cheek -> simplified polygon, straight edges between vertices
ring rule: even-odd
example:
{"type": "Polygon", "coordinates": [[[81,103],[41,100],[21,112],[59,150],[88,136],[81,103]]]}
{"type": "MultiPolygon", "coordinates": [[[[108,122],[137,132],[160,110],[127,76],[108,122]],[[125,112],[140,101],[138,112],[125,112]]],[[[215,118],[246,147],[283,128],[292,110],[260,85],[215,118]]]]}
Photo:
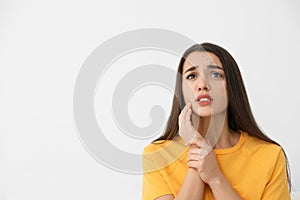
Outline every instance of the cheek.
{"type": "Polygon", "coordinates": [[[216,85],[212,85],[211,88],[211,92],[212,96],[213,96],[219,100],[217,101],[227,101],[227,93],[226,84],[214,84],[216,85]]]}
{"type": "Polygon", "coordinates": [[[193,101],[195,97],[194,98],[194,94],[192,88],[188,83],[184,82],[182,84],[182,89],[183,95],[185,102],[189,102],[193,101]]]}
{"type": "Polygon", "coordinates": [[[228,104],[228,96],[226,84],[225,82],[223,85],[223,94],[226,101],[227,106],[228,104]]]}

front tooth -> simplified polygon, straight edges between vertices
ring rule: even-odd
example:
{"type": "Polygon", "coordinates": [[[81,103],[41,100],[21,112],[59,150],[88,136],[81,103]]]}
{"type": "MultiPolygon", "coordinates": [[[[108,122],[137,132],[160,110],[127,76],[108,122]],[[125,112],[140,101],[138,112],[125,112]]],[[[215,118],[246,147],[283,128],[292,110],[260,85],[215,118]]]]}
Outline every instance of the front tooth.
{"type": "Polygon", "coordinates": [[[206,101],[210,101],[210,99],[208,98],[202,98],[201,97],[200,102],[206,101]]]}

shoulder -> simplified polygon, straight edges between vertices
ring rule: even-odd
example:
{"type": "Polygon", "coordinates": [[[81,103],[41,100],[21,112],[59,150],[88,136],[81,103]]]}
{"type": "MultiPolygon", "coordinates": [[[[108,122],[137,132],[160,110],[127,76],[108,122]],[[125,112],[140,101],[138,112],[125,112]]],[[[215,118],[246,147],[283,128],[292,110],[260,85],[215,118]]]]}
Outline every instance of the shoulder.
{"type": "Polygon", "coordinates": [[[270,143],[252,136],[246,133],[246,138],[244,146],[244,150],[247,151],[250,157],[253,161],[255,161],[268,168],[273,168],[278,162],[278,160],[282,160],[282,164],[285,164],[285,158],[284,153],[282,147],[276,144],[270,143]]]}
{"type": "Polygon", "coordinates": [[[173,141],[171,140],[157,140],[159,141],[155,141],[151,143],[144,147],[143,153],[145,154],[147,153],[151,153],[157,151],[158,151],[165,148],[167,146],[173,141]]]}
{"type": "Polygon", "coordinates": [[[250,152],[255,153],[264,153],[270,155],[278,155],[282,149],[279,145],[262,140],[253,136],[251,136],[247,133],[245,133],[246,135],[246,139],[244,147],[250,151],[250,152]]]}
{"type": "Polygon", "coordinates": [[[177,137],[176,137],[172,140],[162,140],[153,142],[145,147],[143,153],[143,165],[144,171],[153,171],[164,168],[171,165],[172,164],[177,161],[180,160],[187,150],[187,147],[185,147],[184,142],[181,138],[177,137]]]}
{"type": "Polygon", "coordinates": [[[180,137],[176,137],[172,140],[161,140],[155,141],[151,143],[144,147],[143,154],[151,153],[159,151],[170,151],[172,152],[177,150],[178,149],[185,149],[184,142],[180,137]]]}

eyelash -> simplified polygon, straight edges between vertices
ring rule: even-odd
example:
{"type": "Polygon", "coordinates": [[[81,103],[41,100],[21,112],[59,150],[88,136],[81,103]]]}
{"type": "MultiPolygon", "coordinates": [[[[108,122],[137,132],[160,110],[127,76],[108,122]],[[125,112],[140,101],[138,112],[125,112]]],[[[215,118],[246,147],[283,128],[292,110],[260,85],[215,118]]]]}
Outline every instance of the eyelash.
{"type": "MultiPolygon", "coordinates": [[[[218,78],[223,79],[224,78],[223,74],[217,72],[213,72],[208,75],[212,75],[215,74],[219,76],[217,77],[209,77],[212,78],[216,78],[220,79],[218,78]]],[[[195,76],[195,74],[191,73],[193,74],[188,75],[186,78],[188,80],[192,80],[189,78],[191,75],[195,76]]]]}
{"type": "Polygon", "coordinates": [[[191,78],[189,78],[191,75],[196,76],[193,74],[191,74],[187,76],[186,79],[189,80],[191,78]]]}
{"type": "Polygon", "coordinates": [[[213,77],[216,78],[222,78],[223,79],[224,78],[223,74],[217,72],[214,72],[210,74],[217,74],[219,76],[217,77],[213,77]]]}

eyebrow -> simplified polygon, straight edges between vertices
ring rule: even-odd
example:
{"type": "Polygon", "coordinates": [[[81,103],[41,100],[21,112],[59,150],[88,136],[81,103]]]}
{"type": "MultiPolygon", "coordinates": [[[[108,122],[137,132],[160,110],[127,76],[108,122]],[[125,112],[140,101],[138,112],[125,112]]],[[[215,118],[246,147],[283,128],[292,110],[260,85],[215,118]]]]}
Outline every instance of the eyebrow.
{"type": "MultiPolygon", "coordinates": [[[[219,66],[215,65],[214,65],[210,64],[212,65],[207,65],[208,68],[214,69],[218,69],[223,70],[223,68],[219,66]]],[[[199,67],[200,66],[193,66],[191,67],[184,72],[185,73],[190,72],[188,71],[192,71],[199,67]]]]}

